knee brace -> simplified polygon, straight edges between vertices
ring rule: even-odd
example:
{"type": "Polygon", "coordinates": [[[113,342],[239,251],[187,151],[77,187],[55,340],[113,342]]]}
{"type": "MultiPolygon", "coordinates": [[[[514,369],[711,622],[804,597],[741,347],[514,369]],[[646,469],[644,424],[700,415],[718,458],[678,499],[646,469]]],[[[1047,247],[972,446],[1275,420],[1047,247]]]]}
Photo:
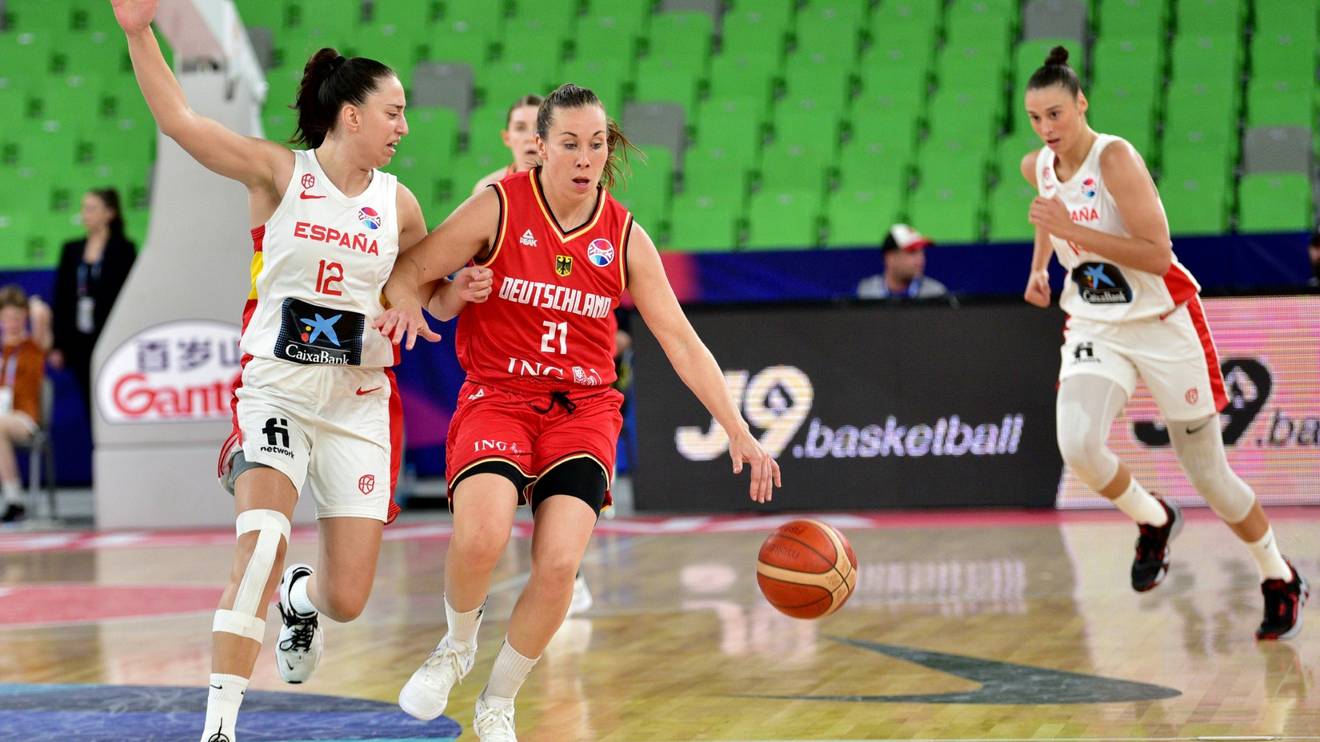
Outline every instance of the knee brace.
{"type": "Polygon", "coordinates": [[[1218,414],[1187,422],[1169,422],[1168,427],[1172,444],[1182,469],[1190,482],[1211,508],[1227,523],[1235,524],[1247,517],[1256,500],[1254,492],[1230,467],[1226,457],[1218,414]]]}
{"type": "Polygon", "coordinates": [[[1068,378],[1061,383],[1056,402],[1056,435],[1060,452],[1065,462],[1083,483],[1098,492],[1112,481],[1118,469],[1119,461],[1105,443],[1114,420],[1126,402],[1126,395],[1121,386],[1103,377],[1082,375],[1068,378]]]}
{"type": "Polygon", "coordinates": [[[261,617],[264,612],[261,599],[265,587],[271,576],[281,539],[287,542],[290,534],[290,525],[287,517],[278,511],[263,509],[255,509],[241,512],[236,519],[236,529],[238,537],[255,530],[259,534],[236,593],[232,609],[220,609],[216,611],[213,623],[213,632],[231,633],[261,642],[264,638],[265,620],[261,617]]]}

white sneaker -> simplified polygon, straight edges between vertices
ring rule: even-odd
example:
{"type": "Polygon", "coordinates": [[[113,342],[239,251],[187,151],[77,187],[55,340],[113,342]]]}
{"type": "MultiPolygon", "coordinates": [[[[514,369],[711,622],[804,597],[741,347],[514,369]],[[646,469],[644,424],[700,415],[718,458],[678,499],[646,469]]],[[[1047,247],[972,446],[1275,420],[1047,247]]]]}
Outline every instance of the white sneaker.
{"type": "Polygon", "coordinates": [[[427,721],[438,718],[445,709],[450,692],[472,669],[476,654],[476,644],[466,645],[453,639],[447,634],[421,666],[413,674],[400,691],[398,703],[402,710],[417,719],[427,721]]]}
{"type": "Polygon", "coordinates": [[[484,690],[477,700],[473,726],[478,739],[484,742],[516,742],[514,722],[514,699],[489,696],[484,690]]]}
{"type": "Polygon", "coordinates": [[[276,647],[276,664],[281,677],[286,683],[301,684],[309,678],[319,663],[323,652],[324,638],[318,623],[318,613],[307,616],[296,613],[289,605],[289,589],[296,579],[309,579],[313,572],[310,566],[303,564],[294,564],[286,569],[279,587],[277,606],[281,615],[282,625],[276,647]]]}
{"type": "Polygon", "coordinates": [[[594,603],[594,600],[585,578],[579,573],[574,582],[572,598],[568,613],[569,616],[579,615],[590,610],[594,603]]]}

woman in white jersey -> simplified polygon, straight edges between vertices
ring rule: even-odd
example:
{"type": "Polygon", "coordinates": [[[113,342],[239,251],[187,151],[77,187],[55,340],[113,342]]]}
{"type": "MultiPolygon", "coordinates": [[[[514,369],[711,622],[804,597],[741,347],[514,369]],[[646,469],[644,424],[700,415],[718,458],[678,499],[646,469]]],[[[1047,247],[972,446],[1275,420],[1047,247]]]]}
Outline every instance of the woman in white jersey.
{"type": "Polygon", "coordinates": [[[1029,81],[1024,101],[1034,129],[1046,146],[1023,157],[1022,175],[1039,190],[1028,217],[1036,227],[1035,249],[1024,299],[1036,306],[1047,307],[1051,298],[1047,270],[1051,249],[1068,273],[1059,303],[1068,314],[1056,408],[1060,454],[1081,480],[1138,522],[1140,532],[1130,576],[1134,590],[1147,591],[1160,584],[1168,569],[1169,543],[1182,527],[1182,517],[1175,503],[1149,494],[1105,444],[1111,425],[1142,378],[1163,414],[1179,463],[1197,491],[1247,546],[1261,573],[1266,614],[1255,635],[1260,639],[1288,639],[1300,629],[1300,610],[1307,597],[1307,583],[1280,554],[1270,525],[1252,490],[1228,467],[1218,413],[1227,402],[1221,370],[1193,277],[1173,256],[1166,218],[1159,195],[1140,155],[1124,139],[1091,131],[1085,117],[1088,104],[1063,47],[1056,47],[1029,81]]]}
{"type": "Polygon", "coordinates": [[[401,451],[401,406],[389,367],[396,361],[394,347],[371,325],[383,310],[380,294],[402,245],[410,245],[426,234],[417,198],[382,171],[406,132],[404,91],[393,71],[376,61],[339,56],[333,49],[320,49],[307,63],[297,96],[298,139],[312,149],[293,152],[274,142],[242,136],[191,110],[160,51],[150,25],[159,0],[114,0],[114,11],[127,39],[138,83],[159,127],[202,165],[247,186],[253,239],[252,286],[244,312],[243,367],[234,402],[235,432],[221,453],[220,475],[235,497],[238,539],[230,579],[212,623],[213,660],[203,742],[233,741],[236,717],[264,636],[264,615],[277,583],[283,623],[276,660],[283,679],[302,683],[318,663],[322,645],[317,612],[337,621],[350,621],[360,614],[371,589],[384,524],[390,516],[392,487],[401,451]],[[321,535],[319,569],[294,564],[280,577],[294,507],[305,480],[314,486],[321,535]]]}

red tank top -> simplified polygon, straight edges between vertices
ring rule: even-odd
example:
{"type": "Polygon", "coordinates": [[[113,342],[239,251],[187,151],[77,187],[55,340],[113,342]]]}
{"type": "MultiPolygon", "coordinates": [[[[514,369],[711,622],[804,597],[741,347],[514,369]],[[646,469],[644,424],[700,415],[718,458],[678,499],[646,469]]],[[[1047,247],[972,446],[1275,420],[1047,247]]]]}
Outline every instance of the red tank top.
{"type": "Polygon", "coordinates": [[[617,322],[613,313],[626,286],[626,250],[633,217],[603,189],[599,189],[596,206],[586,224],[567,232],[557,222],[545,200],[539,183],[540,167],[493,184],[502,206],[494,252],[480,265],[493,271],[492,295],[485,303],[467,305],[460,315],[456,336],[457,356],[470,380],[497,385],[510,385],[536,391],[564,391],[606,387],[615,381],[614,357],[617,322]]]}

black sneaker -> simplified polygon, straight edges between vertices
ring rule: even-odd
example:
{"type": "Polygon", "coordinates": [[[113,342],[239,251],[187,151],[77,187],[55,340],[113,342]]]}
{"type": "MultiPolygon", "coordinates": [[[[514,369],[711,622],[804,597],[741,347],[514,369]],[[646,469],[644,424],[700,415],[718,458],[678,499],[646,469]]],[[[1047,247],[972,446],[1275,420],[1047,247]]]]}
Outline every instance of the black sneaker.
{"type": "Polygon", "coordinates": [[[26,509],[24,505],[20,503],[8,503],[2,515],[0,515],[0,522],[9,523],[21,520],[26,517],[26,509]]]}
{"type": "Polygon", "coordinates": [[[1262,582],[1261,587],[1264,599],[1264,617],[1256,632],[1257,640],[1284,640],[1293,638],[1300,632],[1302,624],[1302,609],[1309,597],[1309,584],[1285,558],[1293,575],[1292,579],[1286,582],[1280,579],[1268,579],[1262,582]]]}
{"type": "Polygon", "coordinates": [[[1183,524],[1183,517],[1179,508],[1174,502],[1155,497],[1168,514],[1167,524],[1160,526],[1138,524],[1140,533],[1136,546],[1136,553],[1131,569],[1131,583],[1134,590],[1140,592],[1148,591],[1159,585],[1167,574],[1169,563],[1169,544],[1179,533],[1183,524]]]}

